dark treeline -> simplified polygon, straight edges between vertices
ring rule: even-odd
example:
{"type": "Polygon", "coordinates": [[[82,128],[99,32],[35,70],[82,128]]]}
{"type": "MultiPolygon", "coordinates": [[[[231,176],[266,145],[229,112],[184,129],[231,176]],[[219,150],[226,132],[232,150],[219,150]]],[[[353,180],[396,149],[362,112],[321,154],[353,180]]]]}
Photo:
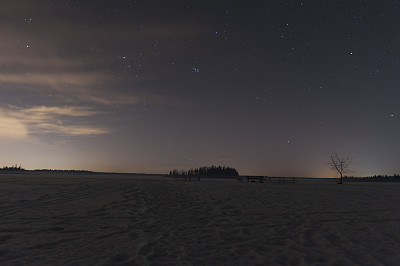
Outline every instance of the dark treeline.
{"type": "Polygon", "coordinates": [[[345,176],[344,179],[345,181],[350,182],[400,182],[400,176],[399,174],[395,174],[391,176],[385,175],[377,175],[365,177],[351,177],[345,176]]]}
{"type": "Polygon", "coordinates": [[[0,168],[0,171],[5,172],[21,172],[26,170],[20,166],[17,165],[17,164],[14,166],[10,166],[12,167],[5,166],[2,168],[0,168]]]}
{"type": "Polygon", "coordinates": [[[86,170],[67,170],[51,169],[36,169],[33,171],[38,172],[49,172],[70,173],[94,173],[94,172],[86,170]]]}
{"type": "Polygon", "coordinates": [[[7,173],[14,172],[12,173],[19,172],[48,172],[67,173],[93,173],[95,172],[84,170],[67,170],[49,169],[43,169],[27,170],[16,164],[16,165],[10,167],[6,166],[0,168],[0,172],[7,173]]]}
{"type": "Polygon", "coordinates": [[[169,176],[174,177],[180,176],[185,177],[183,176],[202,177],[235,177],[239,176],[239,174],[237,170],[233,168],[222,166],[212,166],[208,167],[206,166],[204,167],[197,168],[195,169],[191,169],[187,171],[183,170],[179,170],[175,169],[170,171],[169,176]]]}

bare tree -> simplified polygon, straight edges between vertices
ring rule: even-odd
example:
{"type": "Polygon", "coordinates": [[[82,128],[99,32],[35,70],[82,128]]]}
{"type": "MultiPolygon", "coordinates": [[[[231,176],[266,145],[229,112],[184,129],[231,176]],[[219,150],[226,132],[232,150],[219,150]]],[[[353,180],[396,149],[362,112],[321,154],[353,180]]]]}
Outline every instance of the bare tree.
{"type": "Polygon", "coordinates": [[[336,152],[331,154],[330,159],[329,165],[332,170],[336,170],[340,175],[340,180],[339,184],[342,184],[343,182],[343,174],[347,172],[348,172],[349,165],[351,164],[351,158],[347,157],[339,156],[336,152]]]}

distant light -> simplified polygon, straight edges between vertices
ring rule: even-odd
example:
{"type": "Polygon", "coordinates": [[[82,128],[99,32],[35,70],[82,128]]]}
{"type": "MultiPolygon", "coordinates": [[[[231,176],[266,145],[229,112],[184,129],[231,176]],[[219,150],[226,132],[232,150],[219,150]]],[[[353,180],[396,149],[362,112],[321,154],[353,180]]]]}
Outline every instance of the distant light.
{"type": "Polygon", "coordinates": [[[29,48],[30,46],[31,45],[26,45],[26,48],[29,48]]]}
{"type": "Polygon", "coordinates": [[[195,67],[193,67],[192,70],[192,72],[199,73],[200,71],[200,69],[195,67]]]}

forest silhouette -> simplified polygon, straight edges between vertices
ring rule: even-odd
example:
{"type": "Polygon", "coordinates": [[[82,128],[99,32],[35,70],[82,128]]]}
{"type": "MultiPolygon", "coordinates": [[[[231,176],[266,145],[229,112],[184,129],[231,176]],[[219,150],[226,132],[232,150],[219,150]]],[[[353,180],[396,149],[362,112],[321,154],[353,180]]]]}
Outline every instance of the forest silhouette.
{"type": "Polygon", "coordinates": [[[169,172],[169,176],[177,178],[181,177],[186,179],[187,177],[190,181],[191,178],[197,178],[199,179],[205,177],[209,177],[230,178],[235,178],[239,176],[239,174],[237,170],[233,168],[229,167],[221,166],[214,166],[214,165],[209,167],[207,166],[202,167],[194,169],[186,170],[188,171],[175,169],[169,172]]]}

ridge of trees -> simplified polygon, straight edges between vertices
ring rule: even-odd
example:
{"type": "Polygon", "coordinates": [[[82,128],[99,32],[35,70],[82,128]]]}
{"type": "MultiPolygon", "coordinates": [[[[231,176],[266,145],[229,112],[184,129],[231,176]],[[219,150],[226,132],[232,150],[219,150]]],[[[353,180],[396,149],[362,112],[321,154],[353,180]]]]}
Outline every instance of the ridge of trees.
{"type": "Polygon", "coordinates": [[[38,172],[52,172],[69,173],[94,173],[94,172],[86,170],[69,170],[53,169],[36,169],[33,171],[38,172]]]}
{"type": "Polygon", "coordinates": [[[69,173],[94,173],[94,172],[86,170],[69,170],[51,169],[44,169],[26,170],[26,169],[21,167],[21,164],[19,167],[16,163],[16,165],[10,166],[5,166],[1,168],[0,167],[0,172],[50,172],[69,173]]]}
{"type": "Polygon", "coordinates": [[[5,166],[1,168],[0,167],[0,171],[11,172],[15,172],[26,171],[25,169],[20,166],[22,165],[18,166],[17,164],[15,165],[10,167],[6,166],[5,166]]]}
{"type": "Polygon", "coordinates": [[[194,169],[186,170],[188,171],[175,169],[170,171],[169,174],[170,177],[183,177],[187,176],[198,177],[235,177],[239,176],[239,174],[237,170],[233,168],[229,167],[221,166],[216,166],[212,165],[214,166],[206,166],[194,169]]]}
{"type": "Polygon", "coordinates": [[[385,175],[378,175],[363,177],[353,177],[345,176],[344,179],[345,181],[350,182],[400,182],[400,176],[399,174],[395,174],[391,176],[385,175]]]}

